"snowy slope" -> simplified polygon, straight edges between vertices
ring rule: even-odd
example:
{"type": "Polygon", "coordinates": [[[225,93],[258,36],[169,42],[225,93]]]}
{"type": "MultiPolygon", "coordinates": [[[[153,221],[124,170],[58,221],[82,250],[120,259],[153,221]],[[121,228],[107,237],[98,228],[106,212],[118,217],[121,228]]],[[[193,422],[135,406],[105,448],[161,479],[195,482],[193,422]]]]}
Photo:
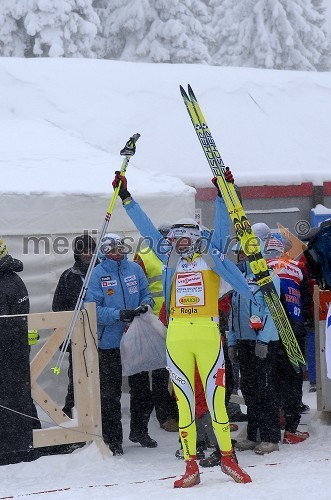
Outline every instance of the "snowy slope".
{"type": "Polygon", "coordinates": [[[135,193],[154,192],[165,190],[181,191],[186,187],[174,179],[159,177],[165,174],[180,177],[184,182],[197,186],[209,186],[210,173],[179,93],[179,84],[192,84],[226,163],[233,168],[238,185],[299,183],[303,181],[313,181],[316,185],[331,179],[330,162],[331,73],[274,71],[240,68],[227,68],[198,65],[141,64],[102,60],[58,59],[28,59],[2,58],[0,62],[0,85],[2,98],[0,104],[0,165],[7,171],[1,185],[1,191],[105,192],[105,181],[118,166],[118,152],[127,138],[137,131],[142,135],[128,175],[135,193]]]}

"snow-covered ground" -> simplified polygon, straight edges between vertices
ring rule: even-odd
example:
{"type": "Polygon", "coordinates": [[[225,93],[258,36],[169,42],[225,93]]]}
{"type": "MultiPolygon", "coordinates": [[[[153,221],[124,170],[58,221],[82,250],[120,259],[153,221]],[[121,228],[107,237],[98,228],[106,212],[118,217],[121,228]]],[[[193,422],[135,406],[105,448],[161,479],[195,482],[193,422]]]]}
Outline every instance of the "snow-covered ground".
{"type": "MultiPolygon", "coordinates": [[[[217,497],[220,493],[230,500],[236,500],[244,495],[245,500],[300,500],[308,498],[312,500],[330,500],[330,494],[328,489],[329,475],[331,471],[331,437],[330,426],[318,420],[313,420],[316,416],[316,393],[308,393],[309,383],[304,381],[304,390],[303,401],[311,407],[309,414],[302,415],[300,430],[309,431],[311,436],[307,442],[297,445],[280,445],[280,451],[264,457],[258,456],[251,451],[238,453],[240,464],[252,475],[253,485],[237,485],[217,468],[202,470],[201,484],[188,491],[181,490],[181,493],[173,489],[173,481],[183,473],[184,463],[175,459],[174,453],[178,446],[178,434],[161,430],[153,412],[149,428],[151,436],[159,442],[158,449],[144,449],[128,440],[129,430],[129,395],[124,392],[122,396],[122,409],[124,429],[124,457],[103,457],[94,443],[69,455],[43,457],[34,462],[18,464],[0,467],[0,500],[6,498],[24,499],[29,497],[48,500],[122,499],[126,500],[148,498],[161,500],[175,498],[205,499],[208,494],[217,497]]],[[[67,384],[67,360],[66,358],[59,377],[43,375],[41,385],[54,400],[61,404],[64,400],[67,384]]],[[[48,427],[49,418],[38,408],[43,427],[48,427]]],[[[239,423],[239,430],[231,436],[235,438],[244,432],[245,423],[239,423]]],[[[39,346],[34,346],[33,351],[37,350],[39,346]]],[[[247,411],[244,405],[241,410],[247,411]]],[[[77,440],[81,439],[78,433],[77,440]]]]}
{"type": "MultiPolygon", "coordinates": [[[[37,500],[62,500],[118,499],[129,500],[146,498],[155,499],[190,499],[223,498],[229,500],[237,500],[241,498],[248,500],[330,500],[331,448],[331,436],[330,427],[319,421],[313,421],[316,407],[316,393],[308,393],[308,382],[304,382],[304,402],[310,405],[311,409],[310,413],[302,416],[301,430],[310,430],[311,436],[306,442],[296,445],[280,445],[280,451],[264,456],[257,456],[251,451],[238,453],[239,462],[252,477],[252,484],[244,485],[234,483],[232,479],[222,473],[218,467],[206,469],[202,469],[201,484],[189,490],[173,490],[174,478],[181,475],[184,469],[184,463],[173,456],[178,446],[178,434],[166,432],[160,429],[154,414],[149,427],[151,436],[157,439],[159,446],[155,449],[145,449],[128,441],[129,425],[128,394],[122,397],[124,432],[124,457],[102,457],[95,444],[85,446],[69,455],[43,457],[33,462],[0,467],[0,498],[33,498],[37,500]]],[[[233,434],[234,439],[242,430],[245,424],[240,424],[239,431],[233,434]]]]}

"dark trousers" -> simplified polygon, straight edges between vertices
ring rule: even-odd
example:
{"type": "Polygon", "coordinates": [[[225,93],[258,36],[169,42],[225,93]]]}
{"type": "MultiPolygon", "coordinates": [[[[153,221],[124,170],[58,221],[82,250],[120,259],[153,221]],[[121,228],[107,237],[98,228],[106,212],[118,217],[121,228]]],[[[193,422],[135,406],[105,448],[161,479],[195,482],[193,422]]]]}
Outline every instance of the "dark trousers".
{"type": "Polygon", "coordinates": [[[255,341],[243,340],[238,343],[238,354],[241,377],[241,390],[247,406],[247,416],[248,420],[247,431],[247,439],[254,441],[260,440],[266,442],[278,443],[281,437],[280,428],[279,409],[279,405],[277,385],[277,358],[279,346],[279,342],[269,342],[268,347],[268,353],[266,359],[261,359],[255,356],[255,341]]]}
{"type": "Polygon", "coordinates": [[[1,405],[0,412],[0,465],[5,465],[11,463],[16,463],[27,459],[33,446],[33,429],[39,422],[25,416],[25,414],[31,416],[37,416],[37,412],[31,397],[30,367],[29,356],[30,349],[27,343],[27,333],[23,331],[21,332],[11,331],[7,329],[0,329],[0,361],[1,365],[0,378],[0,401],[1,405]],[[9,336],[13,333],[13,339],[9,336]]]}
{"type": "Polygon", "coordinates": [[[149,372],[141,372],[139,373],[128,377],[128,381],[130,389],[130,413],[131,417],[130,422],[130,433],[136,436],[145,435],[148,431],[148,424],[154,405],[152,395],[150,388],[149,372]]]}
{"type": "MultiPolygon", "coordinates": [[[[280,406],[284,412],[285,424],[285,430],[291,432],[295,432],[300,422],[301,415],[300,410],[302,399],[303,372],[301,370],[297,373],[293,368],[289,360],[284,347],[280,344],[277,361],[277,371],[280,406]]],[[[305,354],[305,337],[298,337],[297,339],[303,355],[305,354]]]]}
{"type": "MultiPolygon", "coordinates": [[[[122,369],[120,353],[120,349],[115,349],[99,350],[100,389],[101,399],[101,411],[102,419],[103,437],[106,443],[117,444],[122,444],[123,439],[123,435],[121,419],[121,403],[122,369]]],[[[142,372],[128,377],[130,392],[130,411],[131,415],[130,428],[130,432],[136,436],[142,435],[148,433],[148,424],[151,413],[153,409],[153,402],[150,387],[149,376],[148,372],[142,372]]]]}
{"type": "Polygon", "coordinates": [[[152,371],[152,392],[153,402],[155,409],[156,417],[160,424],[164,423],[170,419],[178,420],[178,411],[176,402],[174,394],[170,394],[169,389],[169,373],[166,368],[163,368],[152,371]]]}
{"type": "Polygon", "coordinates": [[[75,405],[74,398],[73,374],[72,360],[72,356],[71,345],[68,350],[69,354],[68,378],[69,379],[68,383],[67,394],[65,400],[65,404],[63,408],[63,410],[67,415],[71,417],[72,415],[72,409],[75,405]]]}

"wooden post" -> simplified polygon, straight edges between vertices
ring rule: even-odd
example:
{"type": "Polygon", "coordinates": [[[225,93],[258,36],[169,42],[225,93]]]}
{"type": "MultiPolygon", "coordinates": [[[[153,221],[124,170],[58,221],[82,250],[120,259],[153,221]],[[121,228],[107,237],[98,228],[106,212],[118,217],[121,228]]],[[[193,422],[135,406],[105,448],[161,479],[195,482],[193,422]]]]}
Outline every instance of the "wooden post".
{"type": "Polygon", "coordinates": [[[99,374],[99,366],[97,344],[97,327],[95,313],[95,304],[86,303],[85,307],[74,330],[72,342],[73,370],[73,376],[75,400],[75,405],[78,415],[79,426],[92,434],[102,435],[101,415],[100,410],[101,406],[100,397],[99,374]]]}

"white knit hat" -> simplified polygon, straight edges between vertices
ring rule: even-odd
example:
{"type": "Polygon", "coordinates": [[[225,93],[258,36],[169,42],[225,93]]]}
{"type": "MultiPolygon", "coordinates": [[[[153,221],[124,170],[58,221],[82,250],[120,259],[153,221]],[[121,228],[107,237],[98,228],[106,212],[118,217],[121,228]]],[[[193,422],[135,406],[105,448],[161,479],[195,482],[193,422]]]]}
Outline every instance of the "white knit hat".
{"type": "Polygon", "coordinates": [[[272,254],[282,254],[284,251],[284,243],[282,237],[280,233],[274,232],[270,229],[268,225],[264,223],[256,223],[252,225],[252,229],[256,237],[260,239],[263,244],[264,248],[261,247],[263,252],[269,256],[272,256],[272,254]]]}
{"type": "Polygon", "coordinates": [[[256,237],[257,237],[264,241],[268,239],[272,233],[271,230],[267,224],[260,222],[262,223],[256,223],[252,225],[252,229],[256,237]]]}
{"type": "Polygon", "coordinates": [[[115,233],[106,233],[104,237],[102,238],[101,243],[100,249],[101,251],[104,255],[115,249],[117,247],[121,245],[122,245],[122,241],[119,235],[115,233]]]}

